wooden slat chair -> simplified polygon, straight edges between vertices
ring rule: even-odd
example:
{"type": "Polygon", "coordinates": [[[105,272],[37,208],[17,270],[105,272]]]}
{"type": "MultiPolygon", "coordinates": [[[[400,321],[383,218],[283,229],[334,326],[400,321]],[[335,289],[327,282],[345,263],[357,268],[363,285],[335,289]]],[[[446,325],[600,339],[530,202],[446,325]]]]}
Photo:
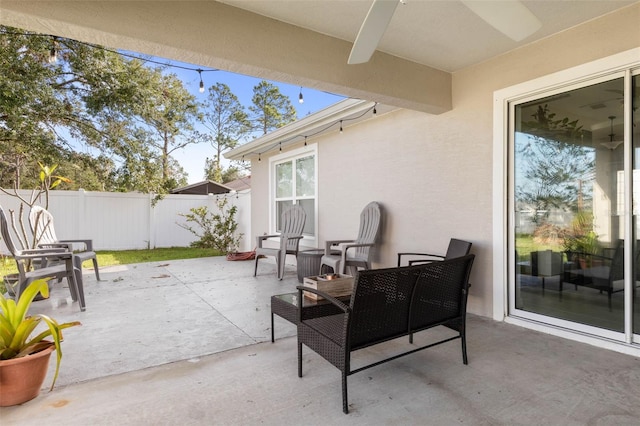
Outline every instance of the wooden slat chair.
{"type": "Polygon", "coordinates": [[[53,217],[49,211],[39,206],[32,206],[29,216],[29,222],[33,233],[40,248],[64,248],[70,251],[74,251],[73,243],[85,245],[83,250],[74,252],[74,260],[77,268],[81,271],[83,262],[87,260],[92,260],[94,268],[94,272],[97,280],[100,281],[99,271],[96,254],[93,250],[93,244],[91,239],[62,240],[58,239],[55,231],[53,217]]]}
{"type": "Polygon", "coordinates": [[[365,206],[360,215],[360,222],[358,234],[355,240],[329,240],[325,242],[325,253],[321,259],[319,274],[322,274],[323,268],[325,266],[331,267],[335,273],[344,274],[347,267],[353,270],[352,275],[355,275],[355,271],[360,267],[366,270],[371,268],[371,259],[372,249],[375,245],[381,222],[381,208],[378,202],[371,202],[365,206]]]}
{"type": "Polygon", "coordinates": [[[16,262],[18,271],[18,283],[14,291],[17,300],[30,283],[38,279],[56,278],[60,279],[67,278],[72,299],[79,302],[80,310],[85,312],[85,302],[81,270],[75,266],[76,262],[72,252],[64,248],[48,248],[20,250],[15,245],[9,229],[9,221],[4,211],[0,205],[0,230],[4,243],[16,262]],[[34,260],[41,260],[41,267],[32,270],[28,263],[34,260]]]}
{"type": "Polygon", "coordinates": [[[261,256],[274,256],[276,260],[278,279],[282,280],[284,274],[286,254],[297,256],[299,243],[303,236],[302,234],[306,220],[306,213],[300,205],[293,205],[282,213],[281,219],[282,229],[280,234],[264,235],[256,237],[255,263],[254,272],[255,277],[257,274],[258,262],[261,256]],[[270,238],[279,238],[279,247],[275,248],[263,247],[264,241],[270,238]]]}

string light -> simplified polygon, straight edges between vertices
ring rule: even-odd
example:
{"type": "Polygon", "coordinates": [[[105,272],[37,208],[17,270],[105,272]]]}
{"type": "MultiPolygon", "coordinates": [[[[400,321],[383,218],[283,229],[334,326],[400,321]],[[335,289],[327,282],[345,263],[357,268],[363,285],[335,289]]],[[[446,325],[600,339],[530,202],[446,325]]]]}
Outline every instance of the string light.
{"type": "MultiPolygon", "coordinates": [[[[143,62],[155,64],[167,67],[181,69],[189,71],[197,71],[199,78],[199,92],[203,94],[205,90],[202,76],[202,72],[210,72],[221,71],[217,69],[204,69],[178,65],[165,61],[163,62],[152,59],[146,57],[142,57],[111,49],[101,46],[76,40],[71,41],[87,46],[91,48],[98,49],[125,57],[135,59],[143,62]]],[[[41,36],[48,36],[52,38],[52,43],[48,59],[50,63],[55,63],[57,59],[58,41],[59,37],[51,35],[35,33],[29,33],[2,31],[0,35],[41,36]]],[[[308,136],[314,136],[328,130],[337,123],[333,122],[313,134],[307,135],[297,135],[289,139],[278,142],[279,150],[282,151],[282,144],[299,137],[304,136],[304,146],[307,146],[307,140],[308,136]]],[[[367,113],[372,111],[374,116],[377,115],[377,101],[372,107],[359,116],[339,120],[340,126],[340,133],[343,133],[343,121],[350,121],[359,119],[367,113]]],[[[299,98],[299,103],[303,104],[304,100],[302,91],[302,87],[300,87],[299,98]]],[[[268,152],[275,147],[273,145],[264,152],[268,152]]],[[[261,153],[258,153],[258,161],[261,162],[261,153]]],[[[244,154],[241,159],[244,163],[244,154]]]]}
{"type": "MultiPolygon", "coordinates": [[[[123,52],[111,49],[101,46],[77,40],[69,39],[74,42],[94,49],[98,49],[103,51],[112,53],[120,56],[138,60],[147,63],[155,64],[160,66],[192,71],[196,71],[199,75],[200,79],[199,86],[199,92],[203,94],[205,90],[202,78],[202,72],[215,72],[221,70],[215,69],[206,69],[196,68],[174,64],[166,61],[160,61],[123,52]]],[[[64,38],[46,34],[22,32],[0,31],[0,35],[8,35],[44,37],[52,37],[52,44],[49,52],[48,63],[55,63],[57,60],[58,46],[59,40],[64,40],[64,38]]]]}
{"type": "MultiPolygon", "coordinates": [[[[304,146],[308,145],[307,137],[312,137],[323,133],[332,129],[338,122],[340,126],[340,133],[343,133],[343,121],[351,121],[358,120],[370,113],[375,109],[376,109],[377,103],[376,103],[358,115],[346,118],[329,123],[313,132],[306,134],[298,134],[275,142],[262,151],[266,153],[271,151],[277,147],[282,151],[282,145],[287,144],[299,138],[304,138],[304,146]]],[[[252,151],[251,154],[258,154],[258,161],[261,162],[261,154],[256,151],[252,151]]],[[[244,158],[243,154],[242,158],[244,158]]]]}
{"type": "Polygon", "coordinates": [[[204,85],[202,78],[202,69],[197,69],[196,71],[198,72],[200,80],[199,85],[199,91],[200,93],[204,93],[205,90],[204,85]]]}
{"type": "Polygon", "coordinates": [[[57,62],[57,41],[55,35],[53,38],[52,36],[52,41],[49,55],[48,62],[51,64],[57,62]]]}

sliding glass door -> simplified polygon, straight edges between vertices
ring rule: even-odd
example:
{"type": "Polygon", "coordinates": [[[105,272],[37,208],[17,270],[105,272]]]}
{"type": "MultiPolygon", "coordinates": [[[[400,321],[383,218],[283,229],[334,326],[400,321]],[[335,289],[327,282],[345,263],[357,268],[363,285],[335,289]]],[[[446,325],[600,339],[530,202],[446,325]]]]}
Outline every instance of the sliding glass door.
{"type": "Polygon", "coordinates": [[[621,73],[523,99],[510,105],[510,164],[510,222],[513,263],[510,286],[511,296],[510,314],[619,340],[630,340],[631,330],[640,335],[640,320],[632,326],[632,318],[640,319],[640,302],[635,303],[635,271],[639,271],[636,237],[636,219],[640,203],[640,140],[638,126],[634,125],[638,120],[638,93],[638,76],[621,73]],[[634,218],[627,218],[632,213],[627,207],[631,202],[634,218]]]}
{"type": "Polygon", "coordinates": [[[632,76],[630,94],[631,124],[627,130],[631,137],[633,178],[631,183],[632,188],[633,224],[633,234],[635,237],[633,240],[633,251],[634,275],[632,288],[631,307],[627,308],[632,311],[631,320],[633,335],[633,341],[640,343],[640,287],[640,247],[640,137],[640,70],[632,76]]]}

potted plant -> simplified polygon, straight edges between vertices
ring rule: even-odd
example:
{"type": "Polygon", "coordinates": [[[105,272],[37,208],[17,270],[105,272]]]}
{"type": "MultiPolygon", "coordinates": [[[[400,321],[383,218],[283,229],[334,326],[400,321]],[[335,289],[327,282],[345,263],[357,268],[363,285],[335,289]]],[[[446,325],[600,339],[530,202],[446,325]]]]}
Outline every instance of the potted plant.
{"type": "Polygon", "coordinates": [[[81,324],[77,321],[60,324],[48,316],[41,314],[31,316],[27,315],[29,307],[38,293],[48,296],[49,291],[46,279],[40,279],[30,284],[20,296],[17,302],[0,294],[0,390],[0,406],[7,406],[21,404],[34,398],[38,395],[48,369],[50,354],[55,350],[57,355],[56,368],[51,387],[52,391],[58,376],[62,353],[60,344],[62,340],[62,330],[74,326],[81,324]],[[39,324],[45,324],[48,328],[31,338],[31,336],[39,324]]]}
{"type": "Polygon", "coordinates": [[[597,234],[593,230],[593,214],[582,211],[577,213],[572,222],[570,227],[564,235],[563,247],[570,261],[578,262],[581,268],[584,269],[593,266],[594,257],[600,252],[600,245],[597,234]]]}

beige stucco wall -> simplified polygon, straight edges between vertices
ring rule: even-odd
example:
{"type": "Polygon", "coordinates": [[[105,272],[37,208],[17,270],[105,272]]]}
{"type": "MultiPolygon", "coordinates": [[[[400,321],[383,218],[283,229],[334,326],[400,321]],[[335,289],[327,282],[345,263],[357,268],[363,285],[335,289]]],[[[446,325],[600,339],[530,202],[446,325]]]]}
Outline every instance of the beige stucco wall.
{"type": "MultiPolygon", "coordinates": [[[[493,91],[640,46],[640,5],[629,8],[457,73],[453,77],[453,110],[437,116],[408,110],[400,110],[373,118],[348,128],[341,135],[336,131],[314,140],[318,142],[319,216],[319,240],[356,237],[359,211],[370,201],[377,200],[384,206],[385,219],[380,248],[375,260],[375,267],[395,266],[397,252],[414,250],[443,253],[451,236],[474,242],[472,252],[478,255],[472,275],[469,311],[491,317],[493,292],[492,271],[492,214],[493,135],[492,131],[493,91]]],[[[253,228],[255,234],[268,230],[268,163],[264,154],[260,163],[252,164],[253,228]]]]}

